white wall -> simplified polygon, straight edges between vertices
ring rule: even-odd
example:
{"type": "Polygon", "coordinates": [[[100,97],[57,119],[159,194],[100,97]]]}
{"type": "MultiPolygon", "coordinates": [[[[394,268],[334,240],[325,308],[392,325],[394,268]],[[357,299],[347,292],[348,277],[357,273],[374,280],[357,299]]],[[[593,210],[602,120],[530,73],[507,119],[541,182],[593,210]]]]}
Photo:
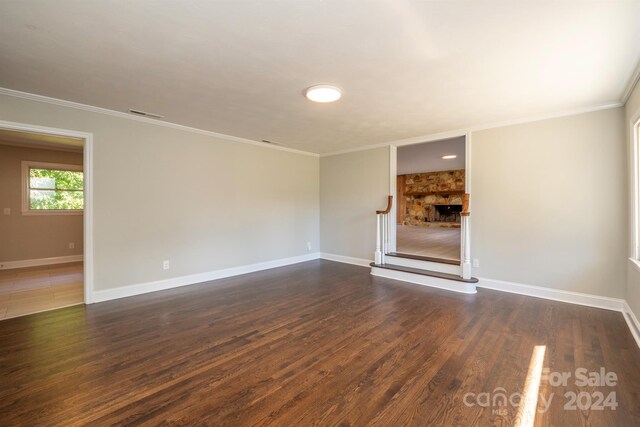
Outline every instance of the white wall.
{"type": "Polygon", "coordinates": [[[320,209],[321,251],[332,254],[372,260],[375,249],[376,216],[374,211],[385,209],[389,192],[389,147],[374,149],[324,157],[320,161],[320,209]]]}
{"type": "MultiPolygon", "coordinates": [[[[627,212],[620,207],[626,206],[625,150],[622,108],[613,109],[475,132],[471,133],[472,256],[480,260],[482,267],[473,271],[474,276],[613,297],[625,297],[625,265],[627,241],[627,212]]],[[[320,158],[322,251],[346,256],[371,259],[375,245],[374,210],[383,208],[388,190],[388,149],[382,148],[320,158]]]]}
{"type": "Polygon", "coordinates": [[[471,136],[472,257],[480,260],[481,267],[472,271],[475,276],[564,290],[621,298],[625,296],[627,237],[626,186],[626,149],[624,140],[623,109],[618,108],[475,132],[471,136]]]}
{"type": "MultiPolygon", "coordinates": [[[[632,155],[632,134],[631,129],[633,122],[640,117],[640,85],[636,84],[636,86],[628,100],[625,106],[625,125],[628,154],[628,169],[629,205],[630,229],[632,231],[631,222],[633,203],[632,205],[633,197],[632,193],[633,189],[632,182],[633,178],[632,155]]],[[[627,301],[634,312],[636,316],[640,318],[640,270],[630,259],[627,263],[627,301]]],[[[633,255],[632,247],[634,240],[631,232],[629,233],[628,250],[627,256],[633,255]]]]}
{"type": "Polygon", "coordinates": [[[0,95],[0,120],[88,132],[94,134],[95,290],[101,290],[307,254],[307,242],[311,242],[314,253],[319,250],[319,158],[214,138],[210,136],[34,101],[0,95]],[[171,260],[171,270],[162,270],[162,262],[165,258],[171,260]]]}

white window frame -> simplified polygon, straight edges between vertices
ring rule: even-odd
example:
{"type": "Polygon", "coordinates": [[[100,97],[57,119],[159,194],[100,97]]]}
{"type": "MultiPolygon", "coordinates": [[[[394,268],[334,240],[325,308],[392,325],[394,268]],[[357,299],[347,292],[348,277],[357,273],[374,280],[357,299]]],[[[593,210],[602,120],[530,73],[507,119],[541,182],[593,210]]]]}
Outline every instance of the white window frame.
{"type": "Polygon", "coordinates": [[[632,172],[633,170],[632,183],[632,228],[633,244],[632,248],[631,261],[640,269],[640,115],[637,115],[631,123],[632,153],[632,172]]]}
{"type": "MultiPolygon", "coordinates": [[[[83,172],[83,165],[78,165],[55,163],[32,161],[24,160],[26,161],[22,161],[22,215],[83,215],[84,209],[53,210],[51,209],[30,209],[30,179],[30,168],[59,170],[74,171],[79,171],[83,172]]],[[[83,187],[83,198],[84,196],[84,185],[83,187]]]]}

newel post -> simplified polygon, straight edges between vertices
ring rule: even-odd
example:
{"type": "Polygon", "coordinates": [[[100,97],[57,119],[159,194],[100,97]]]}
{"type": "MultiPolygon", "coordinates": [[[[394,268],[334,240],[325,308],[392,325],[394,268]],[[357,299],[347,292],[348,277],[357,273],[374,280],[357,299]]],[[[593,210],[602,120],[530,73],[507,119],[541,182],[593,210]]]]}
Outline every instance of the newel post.
{"type": "Polygon", "coordinates": [[[374,262],[377,264],[385,264],[385,255],[388,250],[388,214],[391,210],[393,197],[390,194],[388,197],[387,206],[385,210],[376,211],[377,218],[376,241],[376,249],[374,257],[374,262]]]}
{"type": "Polygon", "coordinates": [[[463,206],[461,214],[461,228],[462,250],[461,258],[462,276],[465,279],[471,279],[471,270],[470,239],[470,233],[469,216],[470,218],[469,204],[470,194],[466,193],[463,198],[463,206]]]}
{"type": "Polygon", "coordinates": [[[374,260],[375,264],[380,264],[382,263],[381,240],[381,235],[380,231],[381,225],[381,214],[377,214],[376,239],[376,252],[375,250],[374,260]]]}

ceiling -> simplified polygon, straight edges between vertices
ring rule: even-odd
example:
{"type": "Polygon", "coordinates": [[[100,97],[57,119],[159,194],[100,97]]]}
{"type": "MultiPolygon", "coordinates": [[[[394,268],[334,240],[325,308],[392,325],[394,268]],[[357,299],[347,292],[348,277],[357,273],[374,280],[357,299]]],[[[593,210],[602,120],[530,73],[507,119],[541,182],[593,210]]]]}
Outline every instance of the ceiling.
{"type": "Polygon", "coordinates": [[[403,175],[415,173],[465,169],[465,137],[458,137],[449,139],[419,144],[401,146],[397,148],[397,175],[403,175]],[[456,155],[456,159],[442,159],[446,155],[456,155]]]}
{"type": "Polygon", "coordinates": [[[421,1],[221,0],[138,0],[134,1],[22,0],[0,2],[0,86],[124,112],[131,108],[163,115],[165,121],[258,141],[265,139],[293,148],[320,154],[484,124],[620,101],[640,57],[640,1],[421,1]],[[315,104],[302,97],[307,86],[324,83],[338,85],[345,93],[340,101],[330,104],[315,104]]]}
{"type": "Polygon", "coordinates": [[[55,150],[83,152],[84,140],[70,137],[30,132],[18,131],[6,129],[0,129],[0,145],[7,145],[28,148],[34,148],[55,150]]]}

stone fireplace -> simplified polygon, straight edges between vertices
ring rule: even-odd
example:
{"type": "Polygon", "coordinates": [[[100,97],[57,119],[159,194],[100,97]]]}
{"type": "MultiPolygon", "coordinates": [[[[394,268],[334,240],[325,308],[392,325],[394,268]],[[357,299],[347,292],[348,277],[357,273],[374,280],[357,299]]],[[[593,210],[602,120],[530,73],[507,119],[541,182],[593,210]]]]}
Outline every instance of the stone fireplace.
{"type": "Polygon", "coordinates": [[[460,227],[461,220],[460,215],[462,208],[462,200],[465,190],[465,170],[451,170],[398,176],[398,197],[397,214],[398,224],[405,225],[428,227],[444,227],[455,228],[460,227]]]}

